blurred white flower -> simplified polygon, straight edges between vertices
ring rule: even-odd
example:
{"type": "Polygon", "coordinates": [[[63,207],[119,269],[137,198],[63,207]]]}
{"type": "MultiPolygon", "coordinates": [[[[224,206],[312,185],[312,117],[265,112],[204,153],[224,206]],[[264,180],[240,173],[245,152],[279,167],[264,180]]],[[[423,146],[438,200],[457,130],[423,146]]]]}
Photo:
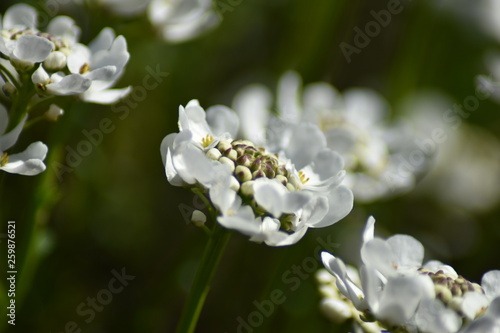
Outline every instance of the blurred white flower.
{"type": "Polygon", "coordinates": [[[97,2],[108,8],[109,10],[118,15],[126,16],[130,16],[138,14],[144,12],[146,8],[150,2],[150,0],[94,0],[97,2]]]}
{"type": "Polygon", "coordinates": [[[30,176],[39,174],[45,170],[46,168],[43,162],[47,153],[47,146],[41,142],[35,142],[29,145],[23,152],[15,154],[7,154],[6,150],[12,147],[16,142],[23,128],[26,118],[26,117],[14,128],[9,132],[5,134],[9,121],[8,113],[5,108],[0,103],[0,170],[11,173],[30,176]]]}
{"type": "Polygon", "coordinates": [[[486,75],[479,75],[476,79],[477,90],[482,91],[485,96],[490,96],[498,103],[500,103],[500,54],[496,52],[490,52],[485,58],[485,62],[486,68],[490,74],[486,75]]]}
{"type": "Polygon", "coordinates": [[[344,159],[347,172],[345,184],[353,190],[356,201],[367,202],[412,188],[414,184],[414,176],[411,172],[402,174],[398,169],[399,165],[395,159],[398,147],[389,145],[386,136],[389,129],[386,123],[388,108],[387,103],[376,93],[367,89],[350,89],[342,95],[333,87],[327,83],[323,82],[308,85],[301,91],[301,79],[296,73],[288,72],[280,79],[277,96],[278,119],[271,115],[272,97],[267,88],[259,85],[253,85],[243,88],[234,100],[233,107],[248,124],[245,134],[260,142],[266,141],[269,146],[275,149],[281,149],[283,141],[295,139],[293,135],[288,135],[284,130],[289,130],[290,124],[301,126],[308,123],[318,126],[324,133],[327,147],[339,153],[344,159]],[[271,123],[274,130],[268,129],[271,123]]]}
{"type": "Polygon", "coordinates": [[[337,289],[353,303],[358,310],[363,312],[365,317],[375,319],[387,329],[408,332],[446,333],[467,332],[470,327],[486,321],[489,328],[500,329],[500,324],[482,318],[491,303],[493,307],[489,312],[498,313],[496,302],[500,295],[500,271],[490,271],[483,276],[482,285],[470,282],[456,273],[452,267],[436,261],[431,261],[423,265],[424,249],[420,242],[408,235],[396,235],[384,240],[374,236],[375,219],[369,218],[362,237],[361,257],[363,264],[360,269],[360,283],[356,283],[348,272],[342,260],[326,252],[322,252],[322,260],[327,270],[335,276],[337,289]]]}
{"type": "Polygon", "coordinates": [[[309,139],[298,136],[284,147],[291,159],[269,151],[264,147],[247,140],[235,140],[241,123],[235,112],[226,107],[220,106],[210,107],[206,113],[195,99],[185,107],[179,107],[179,133],[170,134],[162,141],[161,152],[167,178],[173,186],[201,186],[218,212],[218,222],[226,228],[237,230],[251,237],[251,241],[262,242],[274,246],[290,245],[296,242],[304,235],[308,228],[326,227],[338,221],[350,212],[353,200],[351,191],[340,185],[343,175],[341,157],[325,148],[324,139],[311,135],[309,139]],[[299,172],[295,163],[299,163],[299,172]]]}
{"type": "Polygon", "coordinates": [[[150,21],[158,30],[163,39],[170,42],[182,42],[193,38],[199,35],[218,24],[220,20],[213,8],[212,0],[152,0],[148,8],[148,16],[150,21]]]}

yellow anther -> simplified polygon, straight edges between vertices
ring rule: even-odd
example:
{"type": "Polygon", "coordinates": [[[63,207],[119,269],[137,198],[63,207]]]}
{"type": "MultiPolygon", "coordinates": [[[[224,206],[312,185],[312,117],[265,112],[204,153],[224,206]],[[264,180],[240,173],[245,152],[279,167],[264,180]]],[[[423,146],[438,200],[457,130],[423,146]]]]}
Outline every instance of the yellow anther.
{"type": "Polygon", "coordinates": [[[303,171],[299,171],[298,175],[300,180],[302,184],[306,184],[310,179],[311,178],[307,177],[303,171]]]}
{"type": "Polygon", "coordinates": [[[90,65],[88,63],[84,63],[80,68],[79,70],[79,74],[83,74],[87,73],[90,69],[90,65]]]}
{"type": "Polygon", "coordinates": [[[201,142],[203,147],[205,148],[209,146],[214,140],[213,136],[212,136],[208,134],[203,138],[202,138],[201,142]]]}
{"type": "Polygon", "coordinates": [[[0,167],[2,167],[8,163],[9,159],[8,155],[5,151],[2,156],[0,158],[0,167]]]}

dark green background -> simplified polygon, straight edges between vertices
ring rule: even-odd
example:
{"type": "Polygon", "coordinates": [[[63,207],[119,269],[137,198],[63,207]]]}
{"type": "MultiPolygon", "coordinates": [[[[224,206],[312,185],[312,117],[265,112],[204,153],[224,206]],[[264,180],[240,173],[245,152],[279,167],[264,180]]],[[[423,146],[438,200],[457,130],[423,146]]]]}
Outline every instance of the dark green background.
{"type": "MultiPolygon", "coordinates": [[[[457,19],[447,11],[437,12],[424,1],[402,2],[403,9],[348,65],[339,47],[341,41],[352,44],[355,26],[362,27],[372,19],[369,11],[387,8],[387,1],[352,1],[244,0],[231,11],[224,12],[221,26],[199,38],[182,44],[168,44],[157,38],[145,17],[123,19],[98,8],[69,12],[83,29],[81,42],[87,43],[106,25],[126,37],[131,58],[117,87],[141,85],[149,67],[171,73],[156,89],[151,89],[123,121],[112,107],[66,101],[65,114],[56,124],[41,122],[20,137],[19,149],[36,140],[43,140],[51,150],[48,160],[63,163],[68,149],[74,149],[85,137],[82,131],[96,129],[103,118],[110,118],[115,127],[71,173],[64,174],[62,182],[56,179],[53,163],[48,162],[47,171],[39,177],[6,176],[3,183],[0,218],[16,220],[18,246],[25,246],[26,224],[33,209],[33,194],[38,183],[45,182],[36,198],[45,206],[35,212],[44,241],[37,252],[41,259],[21,308],[17,309],[17,332],[63,332],[67,322],[75,321],[84,332],[174,332],[193,275],[207,239],[202,231],[185,223],[181,211],[194,207],[192,195],[188,191],[168,185],[158,149],[165,134],[177,131],[177,108],[196,97],[205,108],[215,104],[230,105],[234,94],[247,83],[262,82],[274,91],[280,75],[288,69],[296,69],[307,83],[322,80],[332,83],[341,90],[354,86],[373,88],[387,98],[393,107],[406,93],[425,88],[436,88],[460,102],[474,91],[474,76],[486,72],[482,61],[485,50],[499,47],[471,22],[457,19]],[[123,267],[136,278],[87,324],[76,312],[78,305],[107,287],[113,269],[120,271],[123,267]]],[[[273,289],[283,290],[286,300],[254,332],[348,332],[346,327],[337,328],[320,314],[318,306],[320,299],[314,277],[299,279],[300,285],[290,280],[296,274],[287,272],[314,255],[318,237],[333,239],[340,251],[355,259],[361,229],[368,215],[375,215],[379,234],[408,233],[415,236],[431,234],[437,242],[450,249],[449,256],[435,255],[471,280],[478,282],[485,271],[500,268],[498,257],[500,246],[499,208],[480,214],[470,214],[457,207],[445,207],[425,196],[410,194],[369,205],[357,205],[348,217],[333,227],[311,231],[296,245],[285,248],[273,248],[249,242],[244,236],[234,233],[220,265],[196,332],[237,332],[238,316],[246,319],[256,308],[253,302],[268,299],[273,289]],[[467,252],[461,251],[463,238],[469,239],[467,252]]],[[[500,137],[499,105],[486,100],[468,121],[500,137]]],[[[1,1],[2,13],[14,1],[1,1]]],[[[40,1],[30,3],[41,9],[40,1]]]]}

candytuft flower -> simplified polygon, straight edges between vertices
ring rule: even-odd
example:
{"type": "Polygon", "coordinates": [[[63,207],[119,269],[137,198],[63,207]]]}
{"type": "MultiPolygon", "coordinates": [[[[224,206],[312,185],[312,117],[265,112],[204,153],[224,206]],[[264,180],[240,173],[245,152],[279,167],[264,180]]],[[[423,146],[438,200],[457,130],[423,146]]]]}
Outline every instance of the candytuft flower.
{"type": "Polygon", "coordinates": [[[452,267],[437,261],[430,261],[423,265],[424,250],[422,244],[409,235],[395,235],[386,240],[374,236],[375,219],[369,218],[363,234],[361,257],[363,264],[360,269],[360,281],[356,281],[348,272],[343,261],[326,252],[321,253],[324,267],[336,278],[336,285],[341,294],[351,301],[357,310],[361,311],[366,321],[376,321],[390,331],[405,332],[451,333],[460,332],[478,332],[474,327],[488,328],[485,332],[500,328],[500,322],[490,320],[499,313],[497,305],[500,300],[500,271],[490,271],[483,276],[481,285],[470,282],[456,273],[452,267]]]}
{"type": "Polygon", "coordinates": [[[168,134],[161,144],[161,152],[168,181],[173,185],[200,188],[216,209],[218,223],[227,228],[237,230],[250,237],[251,241],[262,242],[274,246],[290,245],[298,241],[305,233],[309,227],[326,227],[338,221],[350,212],[352,206],[352,192],[340,184],[343,176],[341,157],[326,148],[321,137],[308,146],[309,141],[300,142],[300,136],[283,144],[283,153],[270,151],[262,145],[256,144],[249,140],[235,138],[242,125],[235,111],[223,106],[210,107],[206,113],[196,100],[192,100],[184,107],[179,108],[179,133],[168,134]],[[329,165],[323,165],[325,160],[329,165]],[[296,165],[300,167],[298,172],[296,165]]]}
{"type": "Polygon", "coordinates": [[[22,76],[23,80],[20,84],[30,84],[23,78],[30,77],[36,92],[40,96],[54,95],[58,96],[77,95],[84,101],[105,104],[113,103],[124,96],[130,91],[130,87],[122,89],[108,89],[116,83],[129,59],[126,42],[123,36],[115,37],[114,32],[109,28],[105,28],[94,41],[90,43],[88,47],[78,42],[80,29],[71,18],[64,16],[57,16],[49,22],[46,32],[38,30],[36,26],[37,18],[37,12],[33,7],[19,3],[7,9],[0,27],[0,52],[12,65],[14,69],[10,71],[12,76],[19,77],[18,73],[27,73],[22,76]]]}
{"type": "Polygon", "coordinates": [[[0,104],[0,170],[10,173],[32,176],[43,172],[46,168],[43,162],[47,153],[47,146],[41,142],[36,142],[29,145],[26,150],[20,153],[10,155],[6,151],[15,144],[21,132],[26,120],[26,117],[13,129],[9,132],[5,133],[9,122],[9,118],[7,112],[4,107],[0,104]]]}
{"type": "Polygon", "coordinates": [[[265,86],[253,85],[243,88],[234,100],[233,107],[249,124],[247,135],[252,136],[259,141],[265,138],[270,146],[280,148],[284,140],[293,139],[294,135],[288,136],[281,129],[295,125],[303,128],[307,123],[320,128],[325,139],[324,146],[339,153],[345,162],[345,167],[347,171],[345,183],[354,193],[356,201],[367,202],[383,197],[409,190],[414,185],[414,175],[410,173],[401,175],[397,169],[398,165],[395,160],[397,148],[390,145],[385,137],[388,129],[386,122],[388,107],[386,102],[376,93],[367,89],[351,89],[341,94],[333,87],[325,82],[316,83],[308,85],[302,90],[300,77],[295,72],[288,72],[280,79],[276,100],[278,118],[271,114],[272,101],[271,94],[265,86]],[[268,129],[273,125],[273,130],[268,129]]]}

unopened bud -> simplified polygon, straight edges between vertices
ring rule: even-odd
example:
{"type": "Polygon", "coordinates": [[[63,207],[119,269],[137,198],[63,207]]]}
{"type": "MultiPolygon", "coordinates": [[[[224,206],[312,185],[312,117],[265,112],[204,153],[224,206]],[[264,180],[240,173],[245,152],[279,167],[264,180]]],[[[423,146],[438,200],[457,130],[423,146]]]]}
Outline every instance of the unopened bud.
{"type": "Polygon", "coordinates": [[[221,155],[222,155],[220,151],[219,150],[215,148],[212,148],[208,150],[206,154],[207,156],[208,157],[213,160],[218,160],[221,155]]]}
{"type": "Polygon", "coordinates": [[[43,63],[45,68],[50,71],[57,71],[62,69],[66,67],[67,62],[67,58],[65,54],[61,52],[57,51],[52,51],[43,63]]]}
{"type": "Polygon", "coordinates": [[[250,170],[247,167],[239,165],[235,168],[235,174],[238,179],[240,182],[244,182],[248,181],[252,179],[252,174],[250,170]]]}
{"type": "Polygon", "coordinates": [[[45,112],[45,116],[48,120],[53,121],[57,121],[59,117],[63,115],[64,114],[64,110],[54,104],[51,104],[48,111],[45,112]]]}
{"type": "Polygon", "coordinates": [[[206,222],[207,219],[205,214],[202,212],[198,210],[194,210],[191,217],[191,222],[198,227],[202,227],[206,222]]]}

